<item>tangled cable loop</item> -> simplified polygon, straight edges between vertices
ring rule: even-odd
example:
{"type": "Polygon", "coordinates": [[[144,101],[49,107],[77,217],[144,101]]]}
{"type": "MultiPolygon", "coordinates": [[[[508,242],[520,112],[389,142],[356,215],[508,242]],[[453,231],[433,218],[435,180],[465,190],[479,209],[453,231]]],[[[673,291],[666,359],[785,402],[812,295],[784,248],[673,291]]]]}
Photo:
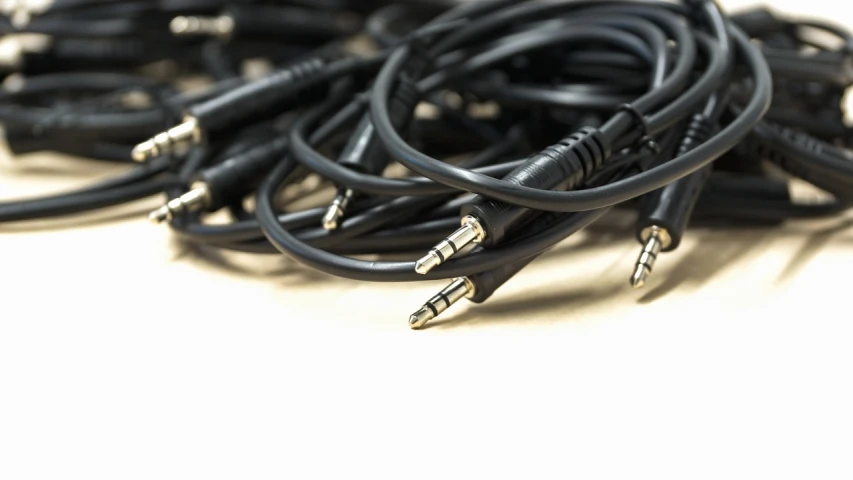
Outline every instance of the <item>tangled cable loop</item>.
{"type": "MultiPolygon", "coordinates": [[[[614,209],[636,212],[635,234],[642,248],[630,279],[635,288],[646,284],[659,257],[676,248],[693,225],[776,225],[790,219],[838,215],[853,201],[853,172],[848,149],[853,138],[839,102],[850,82],[851,38],[844,29],[825,23],[786,18],[760,8],[728,16],[712,1],[638,2],[484,0],[446,8],[349,2],[341,13],[295,5],[252,5],[217,1],[199,11],[165,12],[152,3],[117,2],[101,11],[86,41],[109,42],[108,32],[129,36],[145,61],[172,61],[172,73],[161,78],[126,56],[127,43],[88,49],[77,45],[24,58],[20,68],[30,87],[0,97],[0,113],[12,151],[51,150],[116,161],[144,163],[122,176],[79,192],[0,206],[0,221],[42,218],[89,210],[165,192],[167,201],[149,216],[186,240],[219,249],[266,254],[283,253],[316,270],[371,283],[450,279],[450,284],[409,318],[410,327],[421,328],[463,297],[480,303],[541,255],[614,209]],[[767,173],[765,160],[830,194],[832,201],[801,206],[792,200],[787,181],[767,173]],[[149,92],[149,105],[114,105],[102,112],[84,108],[134,85],[149,92]],[[255,79],[237,74],[249,59],[263,57],[271,71],[255,79]],[[820,46],[802,36],[801,27],[827,32],[838,41],[820,46]],[[198,73],[216,79],[203,89],[186,91],[177,86],[198,73]],[[323,188],[334,191],[334,200],[293,209],[323,188]],[[225,209],[231,222],[208,224],[207,215],[225,209]],[[156,38],[141,27],[143,19],[169,35],[156,38]],[[408,261],[383,261],[383,254],[406,254],[408,261]],[[109,76],[86,73],[91,68],[107,69],[109,76]],[[354,14],[364,22],[340,23],[354,14]],[[32,127],[47,127],[33,140],[32,127]]],[[[85,8],[62,23],[48,13],[32,26],[60,41],[71,27],[86,21],[85,8]]]]}

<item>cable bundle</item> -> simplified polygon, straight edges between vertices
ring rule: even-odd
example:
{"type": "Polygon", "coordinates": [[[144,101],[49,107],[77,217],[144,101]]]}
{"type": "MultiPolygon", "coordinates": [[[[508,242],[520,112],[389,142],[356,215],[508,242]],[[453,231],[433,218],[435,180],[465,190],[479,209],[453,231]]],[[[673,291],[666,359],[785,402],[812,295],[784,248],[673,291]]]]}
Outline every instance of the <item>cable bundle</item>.
{"type": "Polygon", "coordinates": [[[417,4],[360,7],[347,22],[307,22],[294,12],[266,10],[306,7],[229,3],[217,6],[218,16],[201,17],[188,2],[155,2],[139,18],[169,16],[175,51],[166,57],[200,59],[183,63],[179,79],[201,71],[214,79],[208,88],[184,92],[176,81],[120,73],[61,72],[62,81],[33,77],[19,91],[5,93],[1,110],[10,146],[29,144],[91,157],[143,163],[124,176],[75,194],[0,206],[0,220],[8,221],[82,211],[165,192],[169,201],[150,215],[186,240],[222,249],[259,253],[283,253],[326,273],[362,281],[391,282],[449,279],[450,284],[410,317],[409,325],[418,329],[464,297],[480,303],[543,253],[614,209],[637,211],[636,234],[643,247],[630,283],[642,288],[661,253],[676,249],[690,224],[777,224],[790,219],[835,215],[845,210],[853,195],[850,129],[844,124],[843,95],[851,83],[853,39],[842,29],[821,22],[784,19],[762,9],[727,17],[713,1],[637,2],[488,0],[454,6],[417,4]],[[275,69],[258,79],[246,79],[211,66],[184,37],[211,34],[218,46],[247,39],[294,47],[294,54],[266,56],[275,69]],[[317,178],[337,191],[332,203],[294,211],[291,190],[314,188],[317,178]],[[833,197],[825,203],[797,204],[791,199],[787,179],[777,169],[812,184],[833,197]],[[232,222],[211,224],[206,215],[227,208],[232,222]],[[128,93],[145,92],[144,107],[128,107],[128,93]],[[409,254],[411,261],[379,261],[374,255],[409,254]],[[340,39],[352,37],[357,23],[362,50],[340,39]]]}

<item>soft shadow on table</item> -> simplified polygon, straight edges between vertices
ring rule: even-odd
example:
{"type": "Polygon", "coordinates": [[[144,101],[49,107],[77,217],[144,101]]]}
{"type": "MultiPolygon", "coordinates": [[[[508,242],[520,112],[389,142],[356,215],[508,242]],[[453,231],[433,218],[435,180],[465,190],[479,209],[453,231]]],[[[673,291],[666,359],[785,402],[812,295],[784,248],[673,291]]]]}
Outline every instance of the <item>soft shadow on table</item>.
{"type": "Polygon", "coordinates": [[[795,276],[826,247],[828,243],[840,234],[853,229],[853,218],[848,218],[841,221],[836,225],[830,226],[809,234],[806,242],[792,257],[790,261],[777,280],[777,284],[781,284],[786,282],[795,276]]]}
{"type": "MultiPolygon", "coordinates": [[[[453,328],[479,326],[503,322],[530,322],[529,312],[554,312],[553,315],[535,315],[539,322],[568,321],[581,318],[580,312],[606,302],[610,305],[648,304],[662,299],[680,288],[700,289],[726,269],[737,268],[779,234],[802,236],[807,241],[782,274],[782,279],[794,274],[798,269],[821,251],[835,235],[851,227],[853,220],[846,220],[839,225],[810,234],[808,229],[793,229],[780,232],[779,228],[741,228],[695,231],[695,244],[685,253],[681,253],[676,259],[662,257],[655,273],[659,283],[652,282],[648,291],[639,293],[628,286],[629,266],[625,264],[626,259],[634,257],[619,254],[620,250],[607,250],[612,257],[619,257],[610,265],[600,271],[587,273],[588,278],[596,278],[595,282],[572,281],[568,286],[551,285],[540,291],[534,290],[507,298],[497,297],[481,305],[472,304],[466,309],[447,312],[446,316],[431,323],[427,328],[453,328]]],[[[590,249],[622,241],[633,253],[638,248],[629,235],[614,233],[606,242],[601,242],[601,231],[579,243],[559,247],[546,258],[560,258],[562,263],[571,264],[572,255],[589,254],[590,249]]]]}
{"type": "MultiPolygon", "coordinates": [[[[11,198],[7,197],[0,199],[0,203],[25,202],[50,196],[72,193],[129,170],[134,165],[96,161],[58,155],[52,155],[44,157],[39,154],[31,154],[13,158],[3,158],[3,154],[0,150],[0,173],[5,177],[25,179],[47,177],[73,181],[73,185],[50,192],[43,192],[19,195],[11,198]]],[[[0,223],[0,233],[22,233],[66,230],[97,226],[137,219],[144,219],[156,203],[154,199],[143,199],[138,201],[77,214],[16,222],[0,223]]]]}
{"type": "Polygon", "coordinates": [[[93,227],[135,220],[144,219],[152,208],[153,203],[149,199],[118,207],[67,216],[53,217],[18,222],[0,223],[0,234],[9,233],[31,233],[78,229],[86,227],[93,227]]]}
{"type": "MultiPolygon", "coordinates": [[[[741,259],[748,257],[750,253],[763,247],[773,234],[772,228],[760,229],[722,230],[704,232],[695,246],[674,265],[665,272],[656,272],[663,273],[663,282],[653,287],[639,299],[638,303],[647,304],[658,300],[682,286],[689,285],[698,288],[711,281],[724,269],[736,267],[741,259]]],[[[663,255],[661,263],[665,262],[663,255]]]]}
{"type": "Polygon", "coordinates": [[[223,271],[227,273],[255,279],[268,280],[273,279],[281,287],[288,288],[296,286],[305,287],[349,282],[349,280],[327,274],[303,266],[294,260],[279,254],[263,255],[226,251],[212,247],[191,242],[174,236],[172,242],[173,260],[187,260],[200,267],[206,269],[223,271]]]}

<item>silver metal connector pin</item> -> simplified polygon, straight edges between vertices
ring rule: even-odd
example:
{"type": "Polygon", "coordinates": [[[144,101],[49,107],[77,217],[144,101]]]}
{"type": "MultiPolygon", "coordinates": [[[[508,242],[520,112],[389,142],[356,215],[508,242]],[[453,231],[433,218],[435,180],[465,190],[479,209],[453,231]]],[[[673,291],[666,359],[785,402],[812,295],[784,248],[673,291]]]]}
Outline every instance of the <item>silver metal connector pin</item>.
{"type": "Polygon", "coordinates": [[[233,33],[235,25],[233,20],[230,16],[224,15],[216,17],[188,16],[179,16],[174,18],[170,23],[170,30],[172,34],[179,37],[198,36],[203,36],[228,37],[233,33]]]}
{"type": "Polygon", "coordinates": [[[187,117],[183,123],[157,135],[135,146],[132,152],[132,157],[135,162],[144,162],[150,159],[174,152],[183,148],[200,143],[202,135],[198,122],[195,118],[187,117]]]}
{"type": "Polygon", "coordinates": [[[210,202],[210,191],[206,184],[199,183],[194,185],[190,191],[170,201],[161,207],[151,212],[148,217],[151,222],[160,223],[170,221],[178,215],[185,213],[198,211],[204,208],[210,202]]]}
{"type": "Polygon", "coordinates": [[[427,323],[438,316],[460,300],[467,297],[470,298],[475,294],[475,288],[473,283],[467,278],[463,277],[455,280],[444,289],[425,303],[423,307],[409,317],[409,328],[416,329],[423,328],[427,323]]]}
{"type": "Polygon", "coordinates": [[[344,189],[333,200],[322,220],[322,226],[327,231],[332,231],[337,229],[344,218],[349,207],[356,194],[352,189],[344,189]]]}
{"type": "Polygon", "coordinates": [[[645,242],[644,247],[637,261],[635,269],[631,279],[631,284],[633,288],[642,288],[651,274],[658,256],[662,249],[668,248],[672,241],[671,237],[666,229],[657,226],[653,226],[645,229],[641,233],[641,239],[645,242]]]}
{"type": "Polygon", "coordinates": [[[445,262],[450,258],[469,245],[476,243],[481,243],[485,238],[485,232],[477,218],[471,216],[467,216],[462,219],[462,227],[449,236],[430,250],[428,254],[416,262],[415,269],[416,272],[423,275],[445,262]]]}

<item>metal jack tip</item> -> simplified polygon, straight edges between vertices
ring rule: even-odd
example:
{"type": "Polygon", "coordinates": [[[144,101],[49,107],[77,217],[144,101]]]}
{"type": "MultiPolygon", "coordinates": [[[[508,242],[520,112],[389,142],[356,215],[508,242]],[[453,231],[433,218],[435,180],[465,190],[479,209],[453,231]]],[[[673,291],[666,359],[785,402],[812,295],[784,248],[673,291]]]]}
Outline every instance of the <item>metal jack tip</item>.
{"type": "Polygon", "coordinates": [[[651,274],[658,256],[662,249],[668,248],[672,242],[672,238],[667,230],[658,226],[652,226],[641,231],[641,239],[645,242],[644,247],[637,261],[634,272],[631,278],[631,284],[634,289],[642,288],[651,274]]]}
{"type": "Polygon", "coordinates": [[[418,329],[422,328],[430,321],[438,316],[463,298],[472,297],[475,293],[475,288],[473,283],[467,278],[460,278],[455,280],[443,290],[429,300],[417,311],[409,317],[409,326],[413,329],[418,329]]]}
{"type": "Polygon", "coordinates": [[[485,232],[477,217],[466,216],[462,221],[462,227],[449,236],[429,251],[430,252],[415,263],[415,271],[419,274],[424,275],[445,262],[450,258],[469,245],[476,243],[481,243],[485,238],[485,232]]]}
{"type": "Polygon", "coordinates": [[[189,117],[183,123],[157,135],[135,146],[132,151],[132,159],[137,162],[144,162],[150,159],[174,152],[188,146],[200,143],[201,139],[201,131],[197,120],[193,118],[189,117]]]}
{"type": "Polygon", "coordinates": [[[350,205],[355,196],[355,192],[350,189],[346,189],[339,192],[329,207],[322,220],[322,225],[325,230],[330,231],[336,230],[340,225],[341,221],[343,220],[350,205]]]}
{"type": "Polygon", "coordinates": [[[223,37],[227,37],[234,32],[234,20],[230,17],[226,15],[215,17],[189,16],[179,16],[174,18],[170,23],[170,30],[173,35],[178,36],[197,36],[201,35],[223,37]]]}
{"type": "Polygon", "coordinates": [[[197,184],[188,192],[174,199],[157,209],[151,212],[148,216],[149,220],[155,223],[161,223],[170,221],[178,215],[203,209],[209,203],[210,197],[210,191],[206,184],[197,184]]]}

